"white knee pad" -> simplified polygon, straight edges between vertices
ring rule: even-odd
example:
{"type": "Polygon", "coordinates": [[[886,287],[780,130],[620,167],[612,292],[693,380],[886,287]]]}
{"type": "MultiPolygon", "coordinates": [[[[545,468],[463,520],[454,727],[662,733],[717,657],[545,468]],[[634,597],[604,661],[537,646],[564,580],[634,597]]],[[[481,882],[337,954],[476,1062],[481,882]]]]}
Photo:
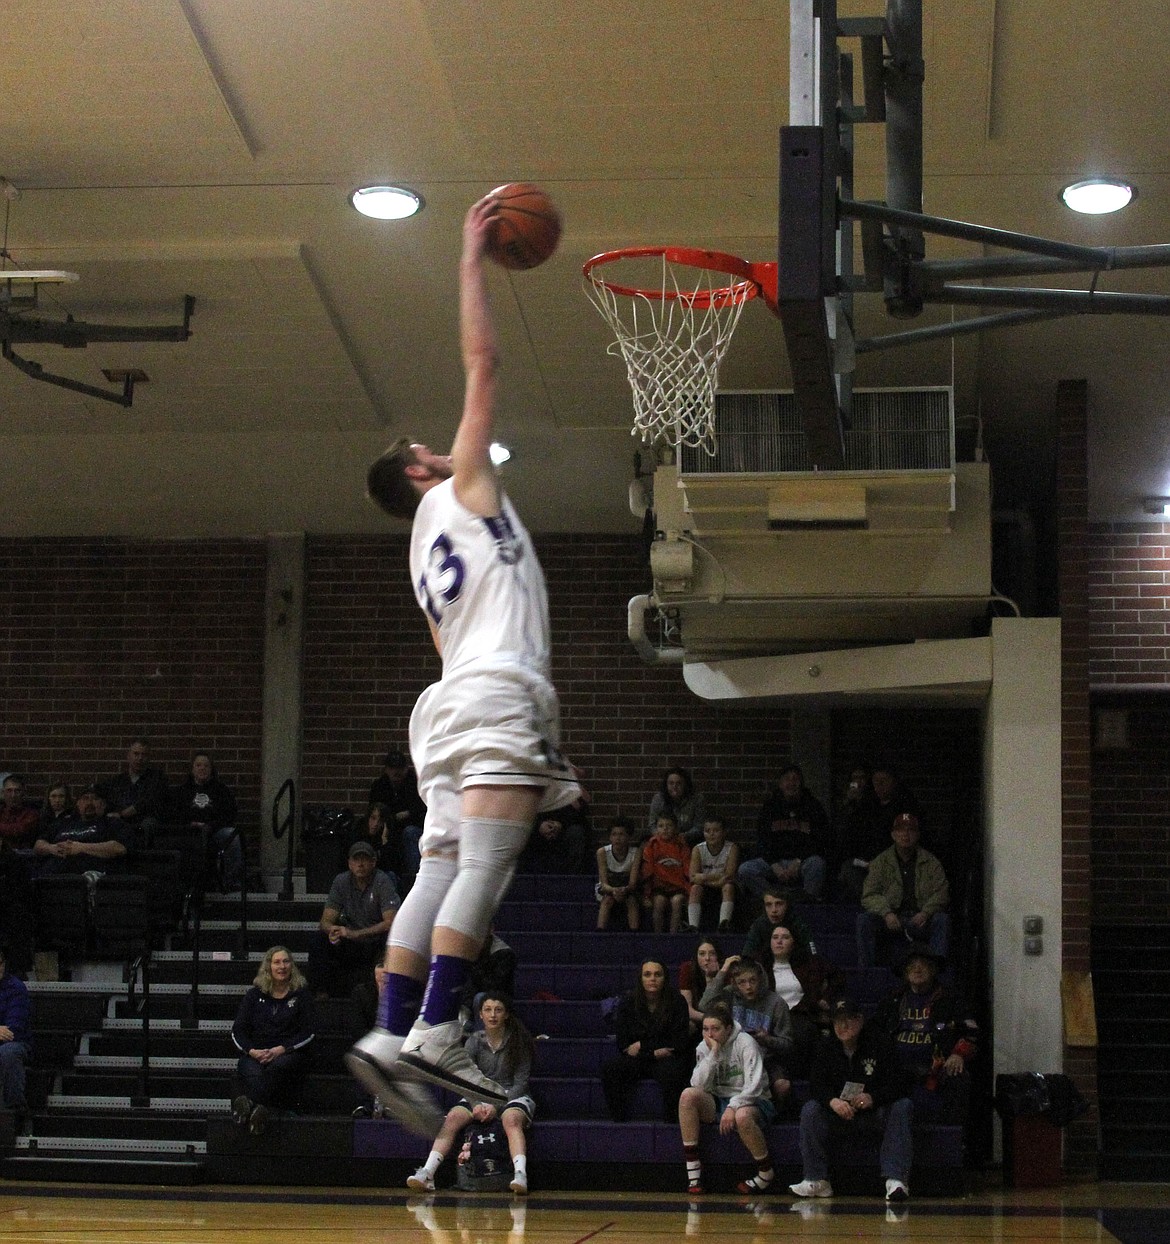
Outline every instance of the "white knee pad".
{"type": "Polygon", "coordinates": [[[527,841],[531,824],[483,818],[465,818],[461,821],[458,873],[441,906],[436,923],[482,942],[486,936],[492,920],[515,871],[516,862],[527,841]]]}
{"type": "Polygon", "coordinates": [[[428,961],[431,953],[431,935],[439,911],[457,873],[458,863],[453,857],[427,855],[422,858],[415,882],[395,915],[388,938],[388,945],[406,948],[428,961]]]}

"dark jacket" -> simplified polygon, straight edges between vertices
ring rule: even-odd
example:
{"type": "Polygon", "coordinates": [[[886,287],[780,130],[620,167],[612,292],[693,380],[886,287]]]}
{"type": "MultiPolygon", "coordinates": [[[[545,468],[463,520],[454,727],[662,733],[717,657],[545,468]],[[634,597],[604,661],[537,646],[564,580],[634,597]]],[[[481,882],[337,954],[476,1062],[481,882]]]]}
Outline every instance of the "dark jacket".
{"type": "Polygon", "coordinates": [[[32,1035],[31,1028],[29,992],[26,985],[8,969],[0,980],[0,1024],[12,1030],[14,1040],[27,1046],[31,1046],[32,1035]]]}
{"type": "Polygon", "coordinates": [[[803,859],[815,855],[827,857],[831,854],[831,836],[828,818],[820,802],[807,789],[803,789],[797,800],[790,803],[779,790],[773,790],[765,800],[758,815],[756,855],[771,864],[787,859],[803,859]]]}
{"type": "Polygon", "coordinates": [[[135,807],[135,815],[132,819],[135,824],[146,818],[161,818],[166,815],[169,795],[169,788],[166,776],[161,769],[147,767],[134,782],[128,770],[121,772],[106,784],[108,812],[121,814],[125,808],[135,807]]]}
{"type": "Polygon", "coordinates": [[[251,1049],[269,1049],[282,1045],[288,1050],[299,1050],[309,1045],[314,1039],[314,1022],[311,997],[307,989],[292,990],[284,999],[277,999],[264,993],[256,986],[251,986],[242,999],[233,1026],[231,1036],[236,1047],[242,1054],[251,1049]]]}
{"type": "Polygon", "coordinates": [[[198,783],[190,776],[171,791],[171,818],[182,826],[201,822],[215,829],[235,826],[237,807],[235,797],[230,788],[213,774],[205,783],[198,783]]]}
{"type": "Polygon", "coordinates": [[[632,1043],[639,1042],[641,1046],[638,1057],[643,1060],[653,1058],[653,1049],[670,1047],[677,1057],[689,1060],[693,1057],[694,1043],[689,1030],[689,1014],[685,1000],[677,990],[668,985],[664,990],[659,1007],[653,1012],[641,1010],[635,1005],[635,995],[632,991],[621,998],[616,1009],[614,1022],[619,1053],[623,1053],[632,1043]]]}
{"type": "Polygon", "coordinates": [[[967,1061],[977,1053],[978,1030],[974,1020],[967,1018],[956,994],[948,988],[937,983],[926,995],[915,994],[907,985],[887,996],[880,1005],[871,1022],[892,1037],[902,1057],[903,1064],[920,1077],[928,1074],[936,1062],[941,1062],[956,1051],[967,1061]]]}
{"type": "Polygon", "coordinates": [[[821,1039],[814,1057],[810,1078],[810,1097],[827,1107],[831,1100],[840,1096],[846,1083],[858,1083],[873,1099],[875,1107],[887,1106],[899,1098],[910,1095],[911,1084],[893,1040],[870,1019],[862,1028],[854,1055],[848,1055],[839,1039],[832,1033],[821,1039]]]}

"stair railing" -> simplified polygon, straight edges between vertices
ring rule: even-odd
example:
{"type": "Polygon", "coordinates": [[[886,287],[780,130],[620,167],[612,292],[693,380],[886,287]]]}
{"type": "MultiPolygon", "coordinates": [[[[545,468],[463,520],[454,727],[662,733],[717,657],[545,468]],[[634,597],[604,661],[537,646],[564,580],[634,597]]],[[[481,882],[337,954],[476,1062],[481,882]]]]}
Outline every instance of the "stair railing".
{"type": "Polygon", "coordinates": [[[180,1028],[185,1029],[198,1029],[200,1020],[200,950],[203,894],[200,886],[198,891],[192,893],[188,910],[190,939],[192,954],[191,987],[187,1002],[186,1013],[180,1021],[180,1028]]]}
{"type": "Polygon", "coordinates": [[[294,870],[295,840],[293,829],[295,825],[297,804],[294,778],[289,777],[284,782],[273,799],[272,810],[272,831],[274,840],[278,841],[287,834],[287,846],[283,885],[278,895],[278,901],[291,901],[294,896],[293,874],[294,870]],[[287,792],[288,809],[282,820],[280,816],[281,802],[287,792]]]}
{"type": "Polygon", "coordinates": [[[136,1009],[135,992],[136,984],[140,978],[142,987],[141,1000],[136,1006],[142,1022],[142,1055],[136,1092],[132,1092],[129,1103],[133,1109],[148,1108],[151,1103],[151,1041],[150,1014],[151,1010],[150,991],[150,963],[151,951],[148,945],[129,965],[128,1001],[132,1012],[136,1009]]]}

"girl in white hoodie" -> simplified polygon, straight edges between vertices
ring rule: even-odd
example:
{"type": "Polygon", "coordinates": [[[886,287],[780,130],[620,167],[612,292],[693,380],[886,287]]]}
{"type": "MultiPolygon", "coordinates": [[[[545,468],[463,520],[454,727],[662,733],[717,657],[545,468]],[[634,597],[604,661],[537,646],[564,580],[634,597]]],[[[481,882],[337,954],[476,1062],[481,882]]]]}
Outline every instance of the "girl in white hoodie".
{"type": "Polygon", "coordinates": [[[755,1162],[757,1173],[737,1185],[738,1191],[745,1194],[764,1192],[775,1176],[763,1124],[773,1122],[776,1113],[770,1099],[768,1082],[758,1044],[735,1022],[727,1004],[719,1000],[704,1013],[703,1038],[697,1049],[697,1060],[690,1086],[683,1091],[679,1104],[680,1131],[686,1160],[689,1195],[700,1195],[703,1191],[699,1147],[700,1123],[718,1123],[721,1135],[736,1131],[755,1162]]]}

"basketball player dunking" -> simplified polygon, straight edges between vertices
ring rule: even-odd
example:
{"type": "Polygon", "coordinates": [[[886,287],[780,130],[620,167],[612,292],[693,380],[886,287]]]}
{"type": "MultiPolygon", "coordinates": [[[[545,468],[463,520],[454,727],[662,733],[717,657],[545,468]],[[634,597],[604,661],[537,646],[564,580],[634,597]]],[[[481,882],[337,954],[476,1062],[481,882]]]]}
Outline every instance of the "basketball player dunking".
{"type": "Polygon", "coordinates": [[[502,1103],[506,1097],[463,1051],[459,1009],[463,988],[538,812],[567,804],[582,794],[571,767],[559,754],[559,705],[549,677],[549,634],[546,585],[529,536],[502,490],[489,455],[496,401],[498,350],[484,273],[485,247],[497,205],[490,194],[472,206],[464,221],[460,281],[461,352],[465,373],[464,407],[450,456],[440,456],[423,445],[399,442],[374,463],[368,475],[368,494],[386,513],[413,519],[410,552],[411,578],[442,660],[442,678],[421,694],[410,723],[410,747],[427,813],[418,878],[395,917],[387,947],[385,979],[376,1026],[351,1049],[346,1062],[356,1078],[408,1127],[432,1136],[442,1119],[431,1096],[415,1081],[420,1077],[474,1100],[502,1103]]]}

